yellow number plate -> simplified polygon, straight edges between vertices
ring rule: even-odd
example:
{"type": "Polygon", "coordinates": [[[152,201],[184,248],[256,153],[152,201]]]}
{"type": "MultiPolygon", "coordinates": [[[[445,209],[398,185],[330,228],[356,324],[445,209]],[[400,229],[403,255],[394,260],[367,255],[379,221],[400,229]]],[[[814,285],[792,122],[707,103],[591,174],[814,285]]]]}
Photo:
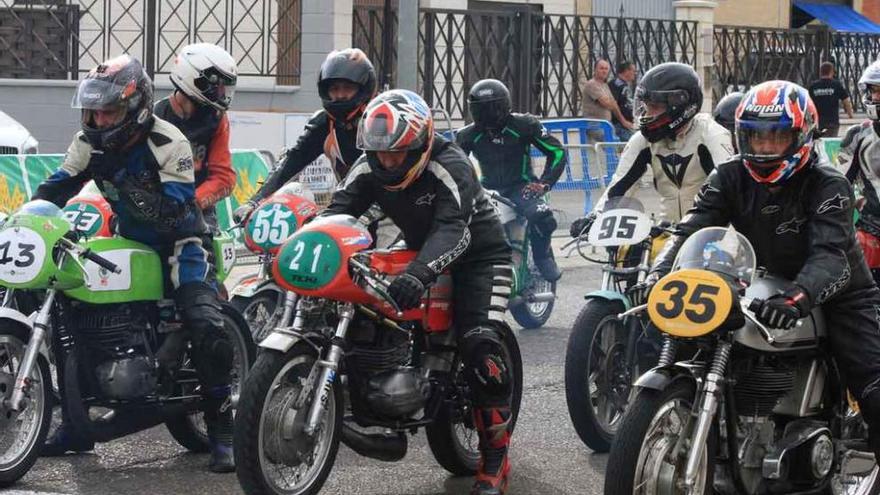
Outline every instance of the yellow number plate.
{"type": "Polygon", "coordinates": [[[650,293],[648,300],[648,312],[651,320],[661,331],[677,337],[698,337],[712,332],[725,321],[732,307],[733,295],[729,285],[717,274],[699,269],[687,269],[674,272],[660,279],[650,293]]]}

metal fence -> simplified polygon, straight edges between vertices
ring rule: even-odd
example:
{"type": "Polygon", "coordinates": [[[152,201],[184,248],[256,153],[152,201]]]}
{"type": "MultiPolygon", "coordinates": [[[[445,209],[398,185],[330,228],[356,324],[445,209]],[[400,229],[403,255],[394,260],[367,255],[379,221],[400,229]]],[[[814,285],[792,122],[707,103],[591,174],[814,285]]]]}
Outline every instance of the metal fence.
{"type": "MultiPolygon", "coordinates": [[[[420,90],[430,105],[444,107],[454,119],[465,119],[467,91],[474,82],[489,77],[501,80],[511,89],[515,109],[547,117],[566,117],[580,114],[580,87],[591,76],[594,64],[600,58],[609,59],[613,64],[625,60],[634,62],[638,70],[643,71],[660,62],[673,60],[694,63],[697,47],[697,26],[695,22],[615,17],[596,17],[541,14],[524,5],[506,5],[504,11],[420,9],[418,73],[420,90]]],[[[385,73],[385,64],[396,65],[395,36],[390,38],[391,46],[383,35],[385,16],[381,7],[355,6],[353,20],[353,44],[366,52],[380,73],[385,73]]],[[[396,26],[396,11],[392,11],[392,23],[396,26]]]]}
{"type": "Polygon", "coordinates": [[[819,64],[824,61],[834,62],[836,68],[836,76],[851,93],[854,107],[858,110],[864,110],[862,102],[858,95],[857,84],[863,70],[880,55],[880,35],[834,32],[824,29],[771,29],[725,26],[716,26],[714,34],[714,61],[713,96],[715,100],[732,91],[742,91],[759,82],[774,79],[783,79],[807,86],[818,77],[819,64]]]}
{"type": "Polygon", "coordinates": [[[0,0],[0,77],[27,78],[75,79],[105,59],[126,52],[140,59],[150,74],[167,73],[173,64],[176,52],[184,45],[197,42],[211,42],[223,47],[238,61],[240,76],[274,76],[280,84],[299,84],[301,49],[301,0],[0,0]]]}

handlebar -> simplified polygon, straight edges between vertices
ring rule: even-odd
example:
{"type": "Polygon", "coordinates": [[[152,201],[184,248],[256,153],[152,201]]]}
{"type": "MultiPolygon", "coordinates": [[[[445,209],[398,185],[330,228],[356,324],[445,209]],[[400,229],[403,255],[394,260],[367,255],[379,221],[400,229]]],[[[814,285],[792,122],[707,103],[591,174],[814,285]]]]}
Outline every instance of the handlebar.
{"type": "Polygon", "coordinates": [[[357,259],[357,256],[354,256],[349,259],[350,266],[360,275],[370,288],[374,290],[381,299],[391,305],[398,317],[403,316],[403,311],[394,299],[389,292],[389,283],[385,280],[379,277],[371,267],[357,259]]]}
{"type": "Polygon", "coordinates": [[[489,197],[495,200],[512,208],[516,208],[516,203],[503,196],[495,191],[489,191],[489,197]]]}
{"type": "Polygon", "coordinates": [[[86,259],[115,274],[120,274],[121,270],[117,265],[87,248],[84,248],[70,239],[75,236],[66,236],[61,238],[61,240],[67,250],[76,256],[86,259]]]}

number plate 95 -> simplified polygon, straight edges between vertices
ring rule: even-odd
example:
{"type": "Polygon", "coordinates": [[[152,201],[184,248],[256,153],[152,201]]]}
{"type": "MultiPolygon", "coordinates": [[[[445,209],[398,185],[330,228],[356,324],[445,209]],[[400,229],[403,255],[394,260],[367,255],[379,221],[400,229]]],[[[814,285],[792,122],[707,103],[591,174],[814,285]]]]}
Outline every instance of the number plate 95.
{"type": "Polygon", "coordinates": [[[651,321],[662,331],[676,337],[691,338],[705,335],[717,329],[727,318],[732,308],[733,296],[731,288],[718,274],[702,270],[687,269],[674,272],[660,279],[651,291],[648,298],[647,307],[651,321]]]}
{"type": "Polygon", "coordinates": [[[620,246],[636,244],[644,239],[651,233],[651,219],[643,212],[627,209],[613,209],[601,213],[594,222],[588,234],[588,242],[594,246],[620,246]]]}

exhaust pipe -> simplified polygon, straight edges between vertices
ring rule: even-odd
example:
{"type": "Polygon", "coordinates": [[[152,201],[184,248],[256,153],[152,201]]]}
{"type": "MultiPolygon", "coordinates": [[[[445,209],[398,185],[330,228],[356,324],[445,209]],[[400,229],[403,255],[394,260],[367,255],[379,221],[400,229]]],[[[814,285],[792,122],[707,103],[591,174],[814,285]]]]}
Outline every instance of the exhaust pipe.
{"type": "Polygon", "coordinates": [[[386,434],[371,434],[359,432],[351,427],[347,424],[343,424],[341,434],[341,441],[347,446],[357,453],[363,456],[387,462],[392,462],[401,460],[407,454],[407,441],[406,436],[402,432],[386,434]]]}

